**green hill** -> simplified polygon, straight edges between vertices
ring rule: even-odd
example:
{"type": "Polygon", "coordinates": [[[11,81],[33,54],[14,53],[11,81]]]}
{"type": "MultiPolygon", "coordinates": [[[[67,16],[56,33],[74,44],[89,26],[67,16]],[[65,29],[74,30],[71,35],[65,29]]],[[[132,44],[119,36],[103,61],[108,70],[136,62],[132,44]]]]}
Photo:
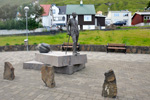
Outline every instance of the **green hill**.
{"type": "MultiPolygon", "coordinates": [[[[83,0],[83,4],[94,4],[96,9],[96,11],[103,11],[103,14],[107,13],[108,9],[109,7],[110,9],[111,10],[125,10],[129,9],[127,10],[134,12],[139,11],[143,11],[145,7],[146,7],[149,0],[83,0]]],[[[39,0],[40,2],[40,4],[55,4],[59,6],[61,6],[69,4],[79,4],[80,2],[80,0],[39,0]]],[[[20,5],[26,3],[28,3],[36,0],[0,0],[0,6],[7,4],[16,5],[20,5]]]]}
{"type": "Polygon", "coordinates": [[[12,5],[20,5],[25,3],[29,3],[33,1],[36,1],[34,0],[0,0],[0,7],[7,4],[12,5]]]}

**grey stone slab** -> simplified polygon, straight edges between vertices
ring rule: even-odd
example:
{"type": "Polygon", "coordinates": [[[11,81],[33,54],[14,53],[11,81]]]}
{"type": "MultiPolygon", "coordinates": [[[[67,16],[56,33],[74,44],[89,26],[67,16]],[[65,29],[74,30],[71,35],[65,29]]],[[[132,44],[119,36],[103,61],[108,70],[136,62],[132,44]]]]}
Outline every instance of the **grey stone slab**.
{"type": "MultiPolygon", "coordinates": [[[[77,65],[73,65],[58,67],[54,66],[54,71],[57,73],[66,74],[70,75],[73,74],[73,73],[78,71],[84,68],[85,68],[85,64],[75,64],[77,65]]],[[[26,62],[23,64],[23,68],[26,69],[42,70],[41,69],[41,67],[44,65],[46,65],[40,62],[34,61],[28,61],[30,62],[26,62]]]]}
{"type": "Polygon", "coordinates": [[[75,72],[76,72],[84,68],[85,68],[85,64],[76,64],[78,65],[73,65],[60,67],[55,67],[54,65],[54,70],[56,73],[67,74],[71,75],[72,74],[75,72]]]}
{"type": "Polygon", "coordinates": [[[35,60],[41,62],[45,64],[50,64],[52,66],[59,67],[66,66],[70,65],[83,64],[87,63],[87,55],[85,54],[80,54],[76,56],[72,55],[72,53],[65,54],[65,52],[59,52],[55,53],[51,52],[52,53],[36,53],[35,56],[35,60]]]}
{"type": "Polygon", "coordinates": [[[29,62],[24,62],[23,65],[23,69],[31,69],[40,70],[41,68],[41,67],[45,64],[40,62],[34,61],[27,61],[29,62]]]}

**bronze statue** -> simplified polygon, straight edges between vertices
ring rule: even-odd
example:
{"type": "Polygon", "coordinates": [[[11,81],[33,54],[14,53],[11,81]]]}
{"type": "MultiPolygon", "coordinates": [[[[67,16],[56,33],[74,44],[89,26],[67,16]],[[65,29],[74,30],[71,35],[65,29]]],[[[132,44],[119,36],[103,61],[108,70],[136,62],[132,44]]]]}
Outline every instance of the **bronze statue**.
{"type": "Polygon", "coordinates": [[[76,14],[74,11],[72,14],[73,18],[70,18],[68,21],[67,25],[67,29],[68,35],[72,37],[73,43],[73,55],[78,56],[76,55],[80,53],[77,53],[76,47],[78,42],[79,32],[78,27],[78,23],[76,19],[75,20],[76,16],[76,14]]]}

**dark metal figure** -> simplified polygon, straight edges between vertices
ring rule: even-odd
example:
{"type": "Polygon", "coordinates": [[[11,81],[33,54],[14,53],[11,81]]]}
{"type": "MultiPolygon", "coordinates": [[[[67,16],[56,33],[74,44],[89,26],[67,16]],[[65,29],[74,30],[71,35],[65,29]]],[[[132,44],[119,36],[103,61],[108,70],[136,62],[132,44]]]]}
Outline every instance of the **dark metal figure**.
{"type": "Polygon", "coordinates": [[[72,37],[73,43],[73,55],[77,56],[78,53],[77,52],[76,47],[78,42],[79,32],[78,27],[78,23],[76,19],[76,14],[74,11],[72,14],[73,18],[70,18],[68,21],[67,25],[67,29],[68,35],[72,37]]]}

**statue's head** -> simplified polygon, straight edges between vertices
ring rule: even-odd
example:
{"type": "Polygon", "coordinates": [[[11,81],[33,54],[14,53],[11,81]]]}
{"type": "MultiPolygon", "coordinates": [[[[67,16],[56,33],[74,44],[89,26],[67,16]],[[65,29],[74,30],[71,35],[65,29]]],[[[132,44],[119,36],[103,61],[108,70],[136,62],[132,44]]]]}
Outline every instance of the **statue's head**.
{"type": "Polygon", "coordinates": [[[73,18],[76,18],[76,13],[74,11],[72,14],[73,18]]]}

